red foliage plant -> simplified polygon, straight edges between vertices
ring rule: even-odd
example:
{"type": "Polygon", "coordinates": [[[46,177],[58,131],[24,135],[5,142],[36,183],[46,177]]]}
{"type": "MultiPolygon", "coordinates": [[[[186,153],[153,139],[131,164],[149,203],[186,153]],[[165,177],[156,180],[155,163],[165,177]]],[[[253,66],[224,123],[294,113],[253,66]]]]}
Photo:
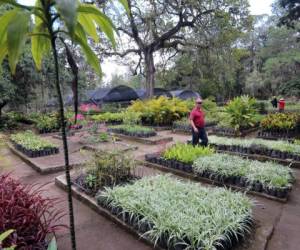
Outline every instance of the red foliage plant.
{"type": "Polygon", "coordinates": [[[45,249],[47,244],[46,237],[49,234],[55,234],[56,231],[67,226],[58,224],[59,220],[65,215],[59,210],[55,209],[54,205],[58,203],[58,199],[50,198],[45,198],[40,195],[43,191],[41,186],[33,185],[25,185],[14,179],[8,174],[4,175],[0,175],[0,233],[13,228],[16,231],[4,241],[2,247],[7,247],[12,245],[16,245],[17,249],[28,250],[32,250],[45,249]]]}

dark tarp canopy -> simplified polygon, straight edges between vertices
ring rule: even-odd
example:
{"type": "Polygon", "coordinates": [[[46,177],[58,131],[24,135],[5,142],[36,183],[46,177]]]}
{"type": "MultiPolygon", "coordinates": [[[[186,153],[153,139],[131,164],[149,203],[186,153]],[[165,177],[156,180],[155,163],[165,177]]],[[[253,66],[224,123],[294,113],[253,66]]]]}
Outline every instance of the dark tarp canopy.
{"type": "MultiPolygon", "coordinates": [[[[169,98],[172,98],[172,94],[167,90],[162,88],[154,88],[154,97],[165,96],[169,98]]],[[[137,89],[136,91],[140,99],[145,99],[146,97],[146,90],[144,89],[137,89]]]]}
{"type": "Polygon", "coordinates": [[[175,97],[185,100],[190,99],[194,99],[200,97],[199,93],[195,91],[189,90],[174,90],[176,91],[171,91],[172,96],[175,97]]]}
{"type": "Polygon", "coordinates": [[[139,97],[135,90],[127,86],[123,85],[121,85],[111,88],[100,88],[96,89],[91,97],[91,99],[94,103],[99,104],[103,103],[120,102],[127,102],[138,99],[139,97]]]}

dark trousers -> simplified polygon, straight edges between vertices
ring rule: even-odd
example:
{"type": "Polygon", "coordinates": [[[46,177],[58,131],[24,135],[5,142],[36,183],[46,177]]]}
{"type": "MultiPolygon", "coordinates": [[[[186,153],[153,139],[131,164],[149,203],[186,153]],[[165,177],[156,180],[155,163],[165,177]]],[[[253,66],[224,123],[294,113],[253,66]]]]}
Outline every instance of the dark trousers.
{"type": "Polygon", "coordinates": [[[197,127],[198,131],[198,133],[196,133],[192,128],[192,143],[194,146],[200,144],[201,146],[205,146],[205,148],[208,144],[208,138],[206,133],[205,128],[203,128],[197,127]],[[201,138],[201,143],[199,143],[199,141],[201,138]]]}

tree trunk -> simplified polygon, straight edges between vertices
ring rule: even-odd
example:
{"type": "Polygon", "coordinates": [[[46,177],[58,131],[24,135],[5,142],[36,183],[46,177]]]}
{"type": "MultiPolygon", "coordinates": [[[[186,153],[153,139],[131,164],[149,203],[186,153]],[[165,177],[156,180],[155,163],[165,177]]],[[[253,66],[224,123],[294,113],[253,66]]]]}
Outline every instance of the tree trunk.
{"type": "Polygon", "coordinates": [[[144,51],[145,60],[146,78],[146,97],[148,98],[152,98],[154,94],[155,78],[155,68],[153,55],[153,51],[149,49],[148,49],[144,51]]]}
{"type": "Polygon", "coordinates": [[[3,102],[1,102],[0,105],[0,121],[2,117],[2,110],[7,104],[7,102],[5,101],[3,102]]]}
{"type": "Polygon", "coordinates": [[[59,78],[58,59],[56,47],[55,38],[52,38],[51,41],[53,57],[54,57],[55,67],[56,80],[55,82],[59,103],[60,120],[62,131],[62,136],[64,152],[65,166],[65,170],[67,185],[68,198],[69,210],[70,230],[71,238],[72,250],[76,250],[75,226],[74,219],[74,215],[72,198],[71,181],[70,172],[69,159],[68,146],[66,134],[66,128],[64,112],[64,107],[62,95],[60,85],[59,78]]]}

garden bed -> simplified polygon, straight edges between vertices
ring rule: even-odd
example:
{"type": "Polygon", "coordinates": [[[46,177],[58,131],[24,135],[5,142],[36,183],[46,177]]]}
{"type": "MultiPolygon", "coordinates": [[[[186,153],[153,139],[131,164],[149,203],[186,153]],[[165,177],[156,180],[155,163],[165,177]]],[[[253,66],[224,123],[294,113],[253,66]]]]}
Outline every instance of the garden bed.
{"type": "Polygon", "coordinates": [[[210,139],[210,145],[217,149],[217,150],[224,151],[234,152],[243,154],[254,155],[261,155],[276,159],[284,160],[289,159],[289,160],[299,162],[300,160],[300,145],[293,144],[285,141],[271,141],[260,139],[255,139],[251,138],[245,139],[225,139],[221,137],[210,136],[209,141],[210,139]]]}
{"type": "Polygon", "coordinates": [[[118,125],[120,126],[116,126],[108,127],[107,131],[111,133],[121,134],[124,135],[133,137],[146,138],[152,137],[157,135],[156,131],[154,129],[137,125],[118,125]]]}
{"type": "Polygon", "coordinates": [[[253,189],[248,189],[244,186],[240,186],[235,183],[240,183],[238,178],[233,182],[224,182],[222,179],[216,178],[213,179],[209,178],[209,175],[205,175],[201,176],[193,172],[193,168],[191,164],[185,164],[181,162],[177,161],[164,160],[159,154],[149,154],[145,156],[146,161],[144,164],[149,167],[162,171],[175,174],[182,177],[192,180],[194,180],[206,183],[213,185],[221,186],[225,186],[234,190],[245,192],[249,194],[257,196],[284,203],[287,202],[290,191],[289,189],[285,198],[280,198],[276,196],[274,192],[270,194],[263,192],[258,192],[253,189]]]}
{"type": "Polygon", "coordinates": [[[221,136],[238,137],[244,137],[249,134],[258,130],[258,127],[251,128],[247,129],[242,129],[244,130],[237,131],[232,128],[214,127],[213,128],[211,133],[215,135],[221,136]]]}
{"type": "MultiPolygon", "coordinates": [[[[43,157],[35,158],[31,158],[27,156],[13,147],[12,144],[8,144],[8,146],[12,152],[20,158],[27,164],[35,170],[41,174],[47,174],[59,172],[65,170],[65,168],[64,157],[62,153],[57,154],[43,157]]],[[[80,152],[76,152],[74,153],[70,153],[70,168],[78,167],[84,163],[88,156],[83,156],[80,152]]]]}
{"type": "Polygon", "coordinates": [[[295,139],[299,138],[299,133],[295,132],[279,132],[267,131],[261,130],[263,131],[259,131],[257,137],[259,138],[273,140],[284,140],[293,141],[295,139]]]}
{"type": "Polygon", "coordinates": [[[38,136],[34,134],[30,131],[26,131],[26,132],[14,134],[10,137],[13,147],[28,157],[33,158],[47,156],[59,153],[59,149],[56,145],[45,140],[45,139],[38,136]]]}
{"type": "MultiPolygon", "coordinates": [[[[217,245],[217,242],[226,245],[227,250],[232,247],[228,239],[232,239],[231,243],[236,246],[246,234],[244,229],[251,230],[252,222],[251,215],[251,203],[243,194],[230,192],[223,189],[215,189],[200,187],[196,184],[181,182],[167,176],[155,176],[141,179],[132,184],[123,186],[119,186],[100,192],[97,197],[98,205],[95,199],[87,195],[79,189],[73,186],[72,191],[74,196],[102,215],[115,222],[144,241],[158,249],[186,249],[186,244],[192,246],[192,249],[196,249],[196,244],[208,244],[217,245]],[[129,206],[125,202],[118,204],[118,200],[112,201],[109,193],[116,192],[116,199],[118,193],[122,188],[125,193],[127,191],[128,195],[122,196],[127,198],[128,202],[135,200],[140,204],[147,200],[147,209],[145,209],[145,214],[135,212],[134,206],[131,205],[132,211],[128,211],[129,206]],[[227,231],[228,241],[221,241],[221,236],[224,231],[220,229],[222,225],[213,226],[207,221],[212,220],[216,223],[221,223],[222,220],[217,220],[217,214],[226,214],[228,220],[232,220],[234,232],[227,231]],[[184,228],[183,234],[178,232],[178,238],[174,238],[167,243],[168,238],[171,234],[168,226],[162,231],[157,230],[162,224],[167,219],[173,220],[174,225],[180,232],[184,228]],[[203,239],[199,236],[197,241],[190,240],[192,237],[187,228],[196,228],[200,228],[198,232],[207,232],[203,239]],[[204,217],[200,215],[213,205],[214,208],[211,214],[204,217]],[[183,195],[188,195],[191,199],[177,199],[183,195]],[[183,218],[179,216],[174,217],[174,211],[178,211],[183,218]],[[192,227],[184,227],[181,230],[181,224],[192,225],[192,227]],[[162,206],[168,206],[159,211],[155,210],[162,206]],[[233,239],[235,231],[237,234],[237,239],[233,239]],[[223,206],[218,206],[221,199],[223,206]],[[205,221],[197,221],[202,219],[206,217],[205,221]],[[156,216],[149,216],[152,212],[156,216]],[[157,244],[154,243],[157,237],[157,244]],[[149,200],[149,196],[154,198],[149,200]],[[196,205],[197,209],[192,208],[196,205]],[[160,220],[163,216],[164,220],[160,220]],[[175,208],[170,210],[170,207],[175,208]],[[176,247],[173,246],[177,243],[176,247]]],[[[64,176],[56,177],[56,184],[65,189],[66,187],[64,176]]]]}
{"type": "MultiPolygon", "coordinates": [[[[172,128],[173,132],[178,133],[178,132],[180,133],[187,134],[191,134],[192,128],[190,124],[189,120],[185,121],[182,121],[174,122],[172,128]]],[[[211,129],[218,123],[214,122],[208,122],[205,124],[205,128],[207,129],[211,129]]]]}

